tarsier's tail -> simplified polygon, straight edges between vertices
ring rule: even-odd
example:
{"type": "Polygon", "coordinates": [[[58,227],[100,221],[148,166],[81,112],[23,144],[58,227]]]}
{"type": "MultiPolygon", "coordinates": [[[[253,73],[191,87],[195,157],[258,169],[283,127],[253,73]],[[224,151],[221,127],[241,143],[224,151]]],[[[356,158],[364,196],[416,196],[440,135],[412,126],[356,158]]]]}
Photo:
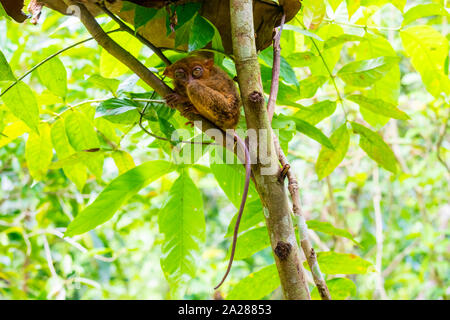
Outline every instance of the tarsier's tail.
{"type": "Polygon", "coordinates": [[[242,198],[234,229],[233,240],[231,248],[231,252],[228,265],[226,272],[221,281],[214,289],[216,290],[223,284],[227,277],[231,269],[235,252],[237,241],[238,231],[241,219],[244,209],[248,193],[251,171],[251,165],[250,154],[248,149],[244,141],[234,132],[234,137],[244,152],[245,158],[245,172],[246,170],[245,183],[242,198]]]}

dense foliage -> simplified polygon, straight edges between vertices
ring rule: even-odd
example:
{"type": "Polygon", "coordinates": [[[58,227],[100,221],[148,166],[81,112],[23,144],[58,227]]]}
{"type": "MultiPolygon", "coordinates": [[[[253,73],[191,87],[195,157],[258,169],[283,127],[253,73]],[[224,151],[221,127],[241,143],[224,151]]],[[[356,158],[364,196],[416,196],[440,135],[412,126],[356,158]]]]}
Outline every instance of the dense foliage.
{"type": "MultiPolygon", "coordinates": [[[[226,267],[227,253],[244,182],[243,165],[218,164],[211,160],[219,147],[203,147],[190,154],[191,145],[177,144],[178,139],[194,139],[203,135],[175,111],[166,107],[147,85],[93,41],[79,42],[90,37],[77,19],[45,9],[38,25],[18,24],[9,19],[0,6],[0,298],[5,299],[210,299],[226,267]],[[176,141],[157,140],[143,131],[139,124],[153,133],[176,141]],[[173,136],[176,129],[184,129],[188,137],[173,136]],[[185,164],[180,158],[186,154],[194,161],[185,164]]],[[[449,13],[446,1],[304,0],[301,12],[285,25],[282,33],[280,86],[273,126],[300,182],[303,209],[321,269],[334,299],[446,299],[449,295],[449,149],[448,126],[450,112],[449,45],[449,13]]],[[[282,298],[261,205],[256,191],[252,186],[241,227],[234,267],[221,292],[228,299],[282,298]]],[[[223,49],[217,29],[197,13],[198,7],[187,7],[179,12],[175,43],[188,44],[189,52],[201,49],[211,41],[216,60],[232,76],[236,75],[231,57],[220,53],[223,49]]],[[[109,35],[161,76],[164,67],[159,58],[128,33],[115,31],[117,25],[104,15],[97,18],[109,35]]],[[[167,11],[147,9],[127,2],[122,10],[135,10],[135,29],[143,28],[151,19],[164,18],[167,11]]],[[[264,91],[270,91],[273,53],[271,46],[259,53],[264,91]]],[[[169,50],[164,53],[173,61],[187,54],[169,50]]],[[[319,299],[318,293],[310,279],[312,298],[319,299]]],[[[239,128],[246,128],[243,116],[239,128]]]]}

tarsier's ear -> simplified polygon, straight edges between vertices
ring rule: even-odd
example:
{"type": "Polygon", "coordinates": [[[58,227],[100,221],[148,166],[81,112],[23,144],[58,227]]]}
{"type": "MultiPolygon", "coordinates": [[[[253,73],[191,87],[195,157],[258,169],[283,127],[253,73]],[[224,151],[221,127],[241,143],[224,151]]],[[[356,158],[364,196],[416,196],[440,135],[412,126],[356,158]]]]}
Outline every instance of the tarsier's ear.
{"type": "Polygon", "coordinates": [[[172,66],[167,66],[169,67],[166,67],[163,73],[163,75],[169,77],[169,78],[173,78],[173,71],[172,66]]]}
{"type": "Polygon", "coordinates": [[[204,61],[204,65],[207,69],[211,70],[214,64],[214,59],[207,59],[204,61]]]}

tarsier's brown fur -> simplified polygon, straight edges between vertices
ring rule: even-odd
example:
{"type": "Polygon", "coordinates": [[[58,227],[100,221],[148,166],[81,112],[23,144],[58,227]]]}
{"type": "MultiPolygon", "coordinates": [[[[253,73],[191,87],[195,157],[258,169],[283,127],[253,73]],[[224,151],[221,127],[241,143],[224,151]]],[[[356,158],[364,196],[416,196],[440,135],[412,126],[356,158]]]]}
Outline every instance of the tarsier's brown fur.
{"type": "Polygon", "coordinates": [[[236,127],[239,121],[240,111],[240,98],[235,84],[225,71],[214,65],[214,60],[198,56],[189,56],[178,61],[166,68],[164,74],[173,79],[175,93],[167,95],[166,99],[169,105],[179,104],[181,103],[185,105],[185,112],[194,112],[201,115],[215,124],[222,129],[231,129],[236,127]],[[192,73],[195,68],[201,68],[202,72],[201,76],[194,78],[192,73]],[[176,77],[177,71],[179,75],[182,69],[186,77],[184,79],[176,77]]]}
{"type": "MultiPolygon", "coordinates": [[[[184,104],[184,110],[182,114],[193,112],[201,115],[212,122],[221,129],[233,129],[238,125],[240,113],[240,98],[236,87],[233,81],[226,72],[214,65],[214,60],[199,56],[189,56],[178,61],[165,69],[164,74],[170,78],[174,79],[174,93],[169,94],[165,98],[168,104],[173,107],[180,104],[184,104]]],[[[246,175],[244,189],[240,206],[235,225],[230,257],[226,272],[220,283],[214,288],[217,289],[224,282],[231,268],[236,247],[239,225],[243,212],[248,192],[251,172],[250,161],[250,154],[246,145],[238,135],[233,131],[233,136],[244,152],[245,154],[245,163],[246,175]]]]}

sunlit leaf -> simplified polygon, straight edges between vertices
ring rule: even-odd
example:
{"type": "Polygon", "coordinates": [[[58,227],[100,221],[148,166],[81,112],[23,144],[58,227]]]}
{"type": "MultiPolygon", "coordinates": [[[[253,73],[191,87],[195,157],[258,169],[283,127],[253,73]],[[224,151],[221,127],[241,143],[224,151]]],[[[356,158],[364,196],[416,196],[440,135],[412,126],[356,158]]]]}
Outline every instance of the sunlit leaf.
{"type": "MultiPolygon", "coordinates": [[[[259,228],[252,229],[240,235],[237,242],[235,255],[234,260],[240,260],[245,259],[262,250],[270,246],[270,241],[267,229],[267,227],[261,227],[259,228]]],[[[227,259],[229,258],[231,251],[229,250],[227,254],[227,259]]]]}
{"type": "Polygon", "coordinates": [[[434,16],[438,15],[450,17],[450,15],[441,4],[435,3],[429,3],[425,4],[419,4],[411,8],[403,15],[403,19],[402,26],[405,26],[413,22],[418,19],[425,17],[434,16]]]}
{"type": "Polygon", "coordinates": [[[245,278],[241,280],[235,285],[226,298],[228,300],[258,300],[263,298],[273,292],[280,284],[280,282],[277,269],[275,264],[263,268],[255,272],[250,274],[245,278]]]}
{"type": "Polygon", "coordinates": [[[336,130],[330,137],[330,140],[334,147],[334,150],[328,148],[323,146],[319,154],[315,167],[318,178],[320,180],[324,178],[333,172],[336,167],[341,163],[345,156],[348,150],[349,144],[349,134],[347,129],[346,124],[344,124],[336,130]]]}
{"type": "Polygon", "coordinates": [[[303,20],[306,27],[313,30],[317,29],[321,23],[326,13],[326,5],[324,0],[302,0],[303,14],[303,20]]]}
{"type": "Polygon", "coordinates": [[[152,182],[158,179],[162,176],[174,170],[175,166],[169,162],[161,160],[157,160],[147,162],[128,171],[116,178],[109,184],[106,187],[95,200],[95,201],[78,214],[68,227],[64,235],[69,237],[89,231],[109,220],[119,208],[141,189],[152,182]]]}
{"type": "MultiPolygon", "coordinates": [[[[104,48],[101,53],[100,62],[100,73],[102,77],[109,78],[116,78],[124,74],[129,71],[128,67],[108,53],[104,48]]],[[[142,47],[142,43],[134,37],[125,32],[117,32],[110,35],[110,37],[134,56],[138,55],[142,47]]]]}
{"type": "MultiPolygon", "coordinates": [[[[329,290],[331,296],[333,300],[344,300],[351,296],[356,295],[356,286],[352,280],[345,278],[335,278],[327,281],[326,280],[326,284],[329,290]]],[[[312,300],[320,300],[321,298],[316,286],[314,287],[311,293],[312,300]]]]}
{"type": "MultiPolygon", "coordinates": [[[[75,153],[75,151],[70,144],[67,136],[63,119],[59,119],[52,124],[51,131],[51,136],[53,147],[55,150],[57,157],[61,160],[66,159],[75,153]]],[[[82,191],[87,179],[87,175],[86,168],[81,161],[70,164],[63,165],[59,166],[62,167],[65,175],[76,185],[79,191],[82,191]]],[[[53,164],[49,166],[51,168],[53,164]]]]}
{"type": "Polygon", "coordinates": [[[315,125],[324,119],[332,115],[336,108],[336,101],[325,100],[314,104],[309,106],[300,108],[300,110],[295,113],[294,116],[300,118],[305,121],[313,125],[315,125]]]}
{"type": "Polygon", "coordinates": [[[53,154],[52,144],[50,134],[50,126],[46,123],[44,123],[39,126],[39,134],[31,132],[28,138],[26,145],[25,153],[28,167],[31,175],[35,180],[40,181],[44,179],[48,170],[53,154]]]}
{"type": "Polygon", "coordinates": [[[348,84],[359,87],[366,87],[371,85],[382,78],[394,65],[398,63],[400,59],[397,57],[388,56],[384,56],[373,59],[358,61],[351,62],[342,67],[338,72],[337,75],[348,84]]]}
{"type": "Polygon", "coordinates": [[[41,81],[51,92],[60,97],[65,97],[67,93],[67,73],[66,69],[64,65],[59,58],[55,57],[40,66],[37,70],[41,81]]]}
{"type": "Polygon", "coordinates": [[[368,156],[374,160],[381,166],[392,173],[396,173],[397,170],[396,159],[394,154],[390,147],[385,143],[380,135],[365,127],[355,122],[351,122],[352,127],[354,131],[360,135],[360,140],[359,144],[362,149],[366,152],[368,156]]]}
{"type": "Polygon", "coordinates": [[[367,109],[374,113],[383,115],[387,117],[394,118],[394,119],[407,120],[411,118],[407,114],[395,107],[395,105],[380,99],[373,99],[366,97],[362,95],[351,95],[346,97],[346,99],[354,102],[360,105],[360,107],[367,109]]]}
{"type": "Polygon", "coordinates": [[[120,150],[117,150],[112,153],[112,157],[119,171],[119,174],[122,174],[131,169],[135,167],[134,161],[130,154],[124,151],[120,150]]]}
{"type": "Polygon", "coordinates": [[[6,58],[0,50],[0,81],[14,81],[16,80],[14,75],[10,67],[6,58]]]}
{"type": "Polygon", "coordinates": [[[449,40],[440,33],[430,26],[424,25],[419,26],[411,27],[400,32],[402,43],[408,56],[411,57],[411,62],[414,67],[420,74],[427,90],[435,97],[439,97],[441,93],[446,93],[450,92],[450,78],[445,74],[444,69],[445,61],[449,53],[449,40]]]}
{"type": "Polygon", "coordinates": [[[34,93],[26,84],[20,81],[18,83],[2,96],[4,103],[15,116],[25,122],[28,127],[38,133],[39,115],[39,110],[34,93]]]}
{"type": "MultiPolygon", "coordinates": [[[[325,274],[365,274],[369,272],[373,272],[374,268],[373,264],[367,261],[356,255],[352,254],[336,253],[338,252],[329,251],[327,252],[317,252],[317,260],[321,270],[325,274]]],[[[306,260],[303,264],[309,271],[309,266],[306,260]]]]}

